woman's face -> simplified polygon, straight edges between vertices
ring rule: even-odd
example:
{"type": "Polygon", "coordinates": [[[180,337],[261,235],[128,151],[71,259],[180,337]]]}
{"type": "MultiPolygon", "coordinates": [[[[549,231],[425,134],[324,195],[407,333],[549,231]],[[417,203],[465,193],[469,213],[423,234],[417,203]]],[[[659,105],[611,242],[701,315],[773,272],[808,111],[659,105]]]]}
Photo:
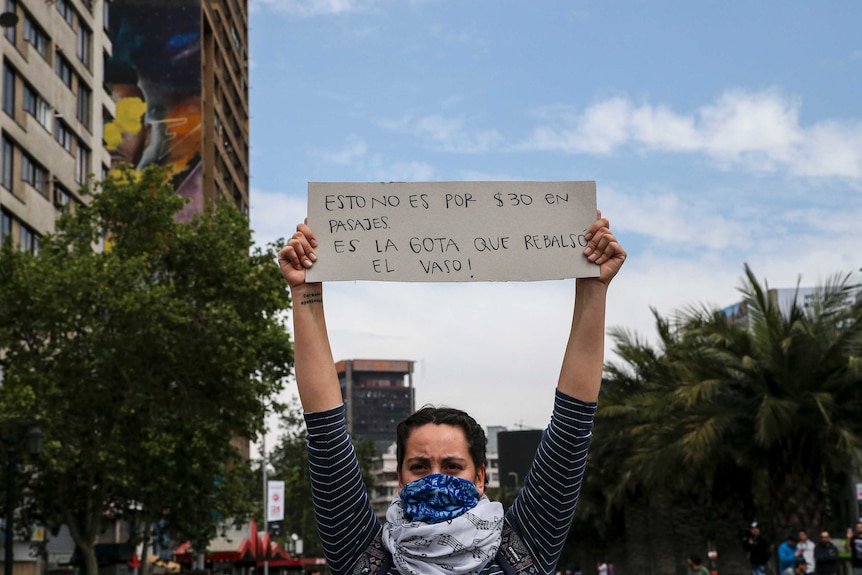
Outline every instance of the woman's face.
{"type": "Polygon", "coordinates": [[[430,423],[414,428],[406,441],[404,461],[398,473],[399,487],[431,474],[438,473],[466,479],[475,485],[481,496],[484,492],[485,470],[484,466],[477,468],[472,459],[464,432],[460,427],[446,424],[434,424],[430,423]]]}

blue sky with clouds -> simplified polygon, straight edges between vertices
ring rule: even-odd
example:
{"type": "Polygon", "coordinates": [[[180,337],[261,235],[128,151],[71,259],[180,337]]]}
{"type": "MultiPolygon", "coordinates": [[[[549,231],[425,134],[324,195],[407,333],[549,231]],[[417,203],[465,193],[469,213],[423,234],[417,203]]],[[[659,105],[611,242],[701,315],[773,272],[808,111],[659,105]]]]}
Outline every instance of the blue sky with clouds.
{"type": "MultiPolygon", "coordinates": [[[[631,256],[611,289],[608,323],[653,336],[652,306],[665,314],[692,304],[728,305],[735,301],[745,261],[774,288],[817,284],[837,272],[860,270],[862,257],[862,3],[851,1],[682,2],[678,1],[302,0],[250,0],[252,221],[259,243],[290,234],[304,215],[307,181],[590,180],[597,181],[598,203],[631,256]]],[[[327,309],[335,359],[388,358],[416,360],[417,401],[468,408],[484,425],[545,426],[571,315],[573,281],[558,282],[467,284],[332,283],[327,287],[327,309]]]]}

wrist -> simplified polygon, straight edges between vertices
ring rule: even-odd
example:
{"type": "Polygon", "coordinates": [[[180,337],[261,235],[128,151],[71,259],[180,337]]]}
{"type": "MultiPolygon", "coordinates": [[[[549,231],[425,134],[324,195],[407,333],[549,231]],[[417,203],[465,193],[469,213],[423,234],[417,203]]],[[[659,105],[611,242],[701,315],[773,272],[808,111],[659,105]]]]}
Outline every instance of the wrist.
{"type": "Polygon", "coordinates": [[[322,305],[323,290],[322,283],[304,283],[291,288],[291,295],[293,302],[293,307],[308,305],[316,303],[322,305]]]}
{"type": "Polygon", "coordinates": [[[579,295],[593,295],[599,297],[604,297],[607,295],[608,285],[599,278],[580,278],[576,280],[576,290],[579,295]]]}

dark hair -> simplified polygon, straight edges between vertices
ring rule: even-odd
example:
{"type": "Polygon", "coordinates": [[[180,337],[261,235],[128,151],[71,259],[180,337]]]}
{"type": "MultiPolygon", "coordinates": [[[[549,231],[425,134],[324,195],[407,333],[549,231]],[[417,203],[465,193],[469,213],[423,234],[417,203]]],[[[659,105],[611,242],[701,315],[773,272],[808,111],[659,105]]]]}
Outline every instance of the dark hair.
{"type": "Polygon", "coordinates": [[[689,556],[689,560],[695,565],[700,565],[702,564],[702,560],[699,555],[693,554],[689,556]]]}
{"type": "Polygon", "coordinates": [[[404,460],[407,441],[413,429],[428,424],[444,424],[459,427],[464,433],[474,465],[478,468],[486,465],[486,455],[487,439],[483,428],[477,423],[475,419],[465,412],[459,409],[428,406],[424,406],[399,423],[396,430],[397,452],[397,470],[400,471],[404,460]]]}

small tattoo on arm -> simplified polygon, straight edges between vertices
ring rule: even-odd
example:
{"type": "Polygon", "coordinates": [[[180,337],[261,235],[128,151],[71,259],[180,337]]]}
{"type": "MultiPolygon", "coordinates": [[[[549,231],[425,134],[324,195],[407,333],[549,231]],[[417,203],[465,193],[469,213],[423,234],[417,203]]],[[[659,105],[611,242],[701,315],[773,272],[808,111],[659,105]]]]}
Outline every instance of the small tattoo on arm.
{"type": "Polygon", "coordinates": [[[300,303],[302,305],[308,305],[316,303],[323,303],[322,296],[322,292],[314,292],[312,293],[303,294],[300,303]]]}

